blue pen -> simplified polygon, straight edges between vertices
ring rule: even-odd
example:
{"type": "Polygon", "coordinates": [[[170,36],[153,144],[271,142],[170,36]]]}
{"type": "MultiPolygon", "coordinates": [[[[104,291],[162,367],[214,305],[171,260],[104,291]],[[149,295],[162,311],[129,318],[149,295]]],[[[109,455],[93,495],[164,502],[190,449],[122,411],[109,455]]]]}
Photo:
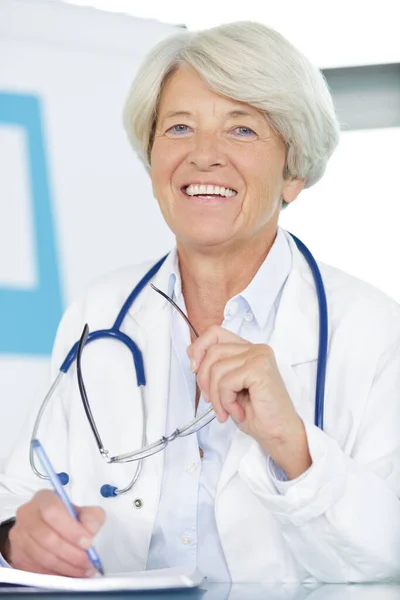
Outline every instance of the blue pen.
{"type": "MultiPolygon", "coordinates": [[[[66,507],[70,515],[79,521],[78,516],[65,491],[44,449],[39,440],[35,439],[31,441],[31,443],[33,449],[36,453],[43,469],[52,484],[54,489],[66,507]]],[[[87,549],[87,553],[93,565],[101,575],[104,575],[104,569],[98,555],[93,547],[87,549]]]]}

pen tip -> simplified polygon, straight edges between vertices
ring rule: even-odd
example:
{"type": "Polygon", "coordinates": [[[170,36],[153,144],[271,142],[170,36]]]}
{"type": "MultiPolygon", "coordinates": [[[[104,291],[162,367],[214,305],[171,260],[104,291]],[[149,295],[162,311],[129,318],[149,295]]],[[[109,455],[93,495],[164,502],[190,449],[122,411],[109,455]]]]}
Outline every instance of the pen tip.
{"type": "Polygon", "coordinates": [[[104,569],[103,567],[99,567],[98,570],[98,571],[103,577],[105,574],[104,569]]]}

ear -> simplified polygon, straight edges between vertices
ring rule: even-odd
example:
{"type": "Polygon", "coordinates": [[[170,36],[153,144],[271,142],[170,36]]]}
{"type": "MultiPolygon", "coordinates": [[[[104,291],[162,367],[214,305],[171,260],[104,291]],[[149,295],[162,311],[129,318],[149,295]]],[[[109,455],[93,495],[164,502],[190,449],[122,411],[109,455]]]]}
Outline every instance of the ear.
{"type": "Polygon", "coordinates": [[[284,186],[282,192],[282,198],[286,203],[290,203],[294,201],[298,196],[303,189],[305,185],[306,181],[305,179],[289,179],[285,181],[284,186]]]}

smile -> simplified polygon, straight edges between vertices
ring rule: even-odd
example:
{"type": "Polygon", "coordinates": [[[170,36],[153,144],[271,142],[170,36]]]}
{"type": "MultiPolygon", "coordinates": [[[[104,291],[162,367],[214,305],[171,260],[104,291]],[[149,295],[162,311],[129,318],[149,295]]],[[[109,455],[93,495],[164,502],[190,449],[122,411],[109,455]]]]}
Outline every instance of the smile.
{"type": "Polygon", "coordinates": [[[192,197],[194,196],[199,197],[210,198],[219,197],[228,198],[233,197],[237,195],[237,191],[231,188],[218,185],[214,184],[199,184],[190,184],[182,188],[182,191],[188,196],[192,197]]]}

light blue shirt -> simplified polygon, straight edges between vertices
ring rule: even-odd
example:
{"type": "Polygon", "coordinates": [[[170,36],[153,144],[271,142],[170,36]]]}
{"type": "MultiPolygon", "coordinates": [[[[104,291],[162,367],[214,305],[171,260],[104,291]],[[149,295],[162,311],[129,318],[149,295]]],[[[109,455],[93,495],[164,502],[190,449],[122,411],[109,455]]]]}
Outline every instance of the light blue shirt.
{"type": "MultiPolygon", "coordinates": [[[[216,419],[196,434],[175,440],[166,449],[162,486],[159,506],[151,540],[147,564],[148,569],[187,565],[199,568],[211,581],[226,582],[231,580],[218,533],[215,515],[214,504],[218,482],[224,462],[237,427],[230,418],[222,425],[216,419]],[[204,451],[204,457],[200,460],[199,447],[204,451]]],[[[268,255],[251,282],[245,290],[228,301],[225,307],[222,327],[254,343],[268,343],[272,332],[282,291],[292,265],[292,256],[289,244],[282,229],[278,229],[278,234],[268,255]]],[[[171,321],[171,361],[166,434],[170,433],[193,419],[195,412],[196,380],[191,370],[186,350],[190,343],[190,334],[188,326],[178,312],[174,310],[171,321]]],[[[169,294],[186,314],[177,257],[176,253],[171,263],[169,294]]],[[[201,396],[197,415],[209,408],[201,396]]]]}

